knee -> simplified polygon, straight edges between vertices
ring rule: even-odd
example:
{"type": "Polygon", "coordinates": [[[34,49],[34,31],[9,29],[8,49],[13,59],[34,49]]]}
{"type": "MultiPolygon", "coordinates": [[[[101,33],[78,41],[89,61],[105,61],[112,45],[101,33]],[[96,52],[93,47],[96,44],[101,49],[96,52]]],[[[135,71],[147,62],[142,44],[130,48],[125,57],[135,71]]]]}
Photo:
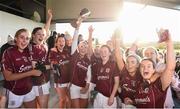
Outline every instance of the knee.
{"type": "Polygon", "coordinates": [[[70,98],[67,97],[66,100],[66,102],[71,102],[70,98]]]}
{"type": "Polygon", "coordinates": [[[58,100],[62,103],[65,103],[66,102],[66,98],[60,98],[60,100],[58,100]]]}

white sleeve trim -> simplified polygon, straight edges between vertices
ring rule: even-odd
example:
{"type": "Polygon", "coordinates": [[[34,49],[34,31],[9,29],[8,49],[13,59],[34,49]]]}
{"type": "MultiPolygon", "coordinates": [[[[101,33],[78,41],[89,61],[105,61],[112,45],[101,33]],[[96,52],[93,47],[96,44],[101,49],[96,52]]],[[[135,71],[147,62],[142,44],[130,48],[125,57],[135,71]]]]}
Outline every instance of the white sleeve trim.
{"type": "Polygon", "coordinates": [[[75,29],[73,37],[73,40],[71,48],[71,55],[74,54],[75,50],[76,51],[78,44],[77,45],[78,41],[78,36],[79,30],[77,29],[75,29]]]}
{"type": "Polygon", "coordinates": [[[88,68],[86,80],[86,83],[90,83],[91,81],[91,65],[89,65],[88,68]]]}

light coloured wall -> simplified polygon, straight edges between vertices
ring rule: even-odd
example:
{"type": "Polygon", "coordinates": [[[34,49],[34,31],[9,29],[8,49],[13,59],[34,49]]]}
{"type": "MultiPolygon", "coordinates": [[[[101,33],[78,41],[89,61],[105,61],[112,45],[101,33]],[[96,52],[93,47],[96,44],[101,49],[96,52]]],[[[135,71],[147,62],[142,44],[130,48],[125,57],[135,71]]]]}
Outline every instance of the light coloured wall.
{"type": "Polygon", "coordinates": [[[44,24],[36,22],[33,21],[28,19],[24,18],[14,15],[1,11],[0,12],[0,46],[1,46],[5,43],[7,42],[7,37],[9,34],[13,36],[14,36],[15,33],[18,29],[25,28],[29,30],[31,32],[33,29],[34,28],[39,26],[42,27],[44,26],[44,24]]]}
{"type": "Polygon", "coordinates": [[[88,8],[92,13],[88,20],[93,21],[100,20],[98,19],[106,20],[115,19],[119,16],[120,12],[120,11],[122,7],[123,0],[47,0],[47,8],[51,8],[53,11],[53,15],[54,13],[53,19],[56,21],[60,21],[60,22],[64,20],[65,21],[69,19],[77,18],[78,15],[81,9],[86,8],[88,8]]]}

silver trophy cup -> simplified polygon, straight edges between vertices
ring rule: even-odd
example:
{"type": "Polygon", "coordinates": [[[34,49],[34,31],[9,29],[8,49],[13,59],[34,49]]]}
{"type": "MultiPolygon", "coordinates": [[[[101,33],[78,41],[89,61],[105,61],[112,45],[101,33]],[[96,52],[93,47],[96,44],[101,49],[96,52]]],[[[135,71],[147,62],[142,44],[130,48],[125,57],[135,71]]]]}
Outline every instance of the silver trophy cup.
{"type": "Polygon", "coordinates": [[[71,22],[71,26],[75,28],[77,28],[77,23],[80,22],[81,22],[89,17],[91,13],[87,8],[83,8],[80,13],[77,19],[72,20],[71,22]]]}

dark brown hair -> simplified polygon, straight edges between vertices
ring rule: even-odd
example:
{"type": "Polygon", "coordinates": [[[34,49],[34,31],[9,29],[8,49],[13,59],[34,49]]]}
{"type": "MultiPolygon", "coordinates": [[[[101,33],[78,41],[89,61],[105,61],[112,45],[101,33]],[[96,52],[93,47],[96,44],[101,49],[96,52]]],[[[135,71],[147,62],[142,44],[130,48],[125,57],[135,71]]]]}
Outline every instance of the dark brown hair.
{"type": "Polygon", "coordinates": [[[33,29],[32,34],[32,35],[36,34],[37,31],[42,30],[44,29],[41,27],[37,27],[33,29]]]}
{"type": "Polygon", "coordinates": [[[154,70],[156,66],[156,65],[154,61],[150,58],[143,58],[141,61],[141,62],[146,60],[151,62],[153,65],[154,70]]]}
{"type": "Polygon", "coordinates": [[[108,48],[109,52],[112,53],[110,47],[107,45],[102,45],[101,48],[105,47],[108,48]]]}
{"type": "Polygon", "coordinates": [[[58,35],[55,40],[56,44],[58,40],[60,38],[64,38],[65,40],[65,34],[58,34],[58,35]]]}

